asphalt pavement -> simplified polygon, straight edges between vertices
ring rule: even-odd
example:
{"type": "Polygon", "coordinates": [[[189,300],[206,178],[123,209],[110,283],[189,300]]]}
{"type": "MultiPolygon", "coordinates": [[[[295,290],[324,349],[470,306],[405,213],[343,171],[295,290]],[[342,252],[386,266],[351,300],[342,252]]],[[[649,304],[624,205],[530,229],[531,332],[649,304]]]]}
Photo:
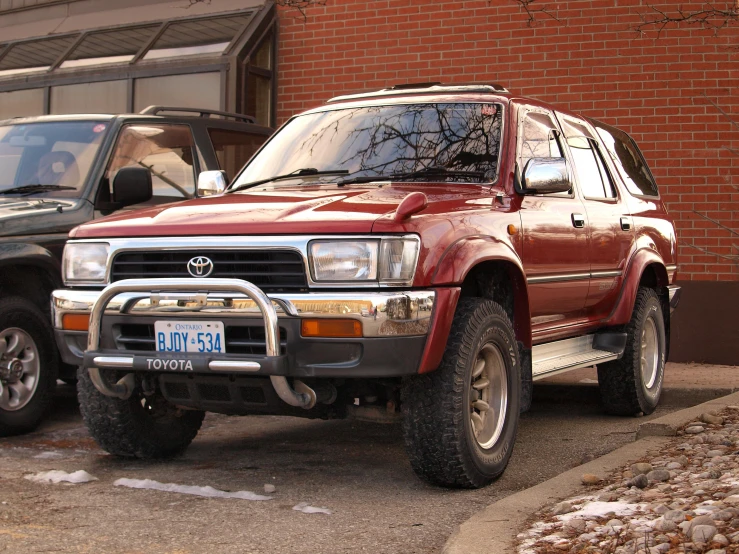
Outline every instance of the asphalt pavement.
{"type": "Polygon", "coordinates": [[[117,459],[101,451],[87,434],[77,410],[72,387],[61,387],[56,411],[36,433],[0,440],[0,550],[31,552],[226,552],[267,553],[318,552],[427,553],[441,550],[458,526],[499,500],[546,481],[634,441],[640,424],[733,391],[739,368],[669,364],[663,402],[652,417],[622,418],[603,415],[598,404],[594,369],[571,372],[536,385],[533,410],[523,415],[513,456],[503,478],[479,491],[451,491],[428,486],[415,477],[406,459],[399,425],[354,421],[319,421],[265,416],[237,417],[210,415],[192,446],[180,457],[162,462],[117,459]],[[137,490],[113,485],[121,478],[213,488],[228,492],[249,491],[272,498],[267,501],[202,497],[156,490],[137,490]],[[85,484],[49,484],[30,481],[25,477],[52,470],[85,471],[97,479],[85,484]],[[331,513],[305,513],[294,508],[308,505],[331,513]],[[264,484],[275,486],[274,493],[265,493],[264,484]]]}

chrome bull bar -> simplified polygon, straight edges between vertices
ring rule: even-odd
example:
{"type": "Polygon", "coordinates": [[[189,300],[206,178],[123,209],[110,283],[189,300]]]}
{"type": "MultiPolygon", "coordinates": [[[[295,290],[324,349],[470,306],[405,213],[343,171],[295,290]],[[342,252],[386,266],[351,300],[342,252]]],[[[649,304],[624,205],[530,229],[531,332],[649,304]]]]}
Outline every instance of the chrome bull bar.
{"type": "MultiPolygon", "coordinates": [[[[132,292],[148,293],[153,296],[161,296],[161,292],[191,292],[201,295],[211,292],[237,292],[245,295],[255,302],[264,319],[266,343],[266,353],[268,357],[276,357],[280,355],[279,331],[277,314],[271,301],[263,291],[248,281],[237,279],[209,278],[195,279],[164,278],[155,280],[147,279],[131,279],[115,282],[104,289],[93,305],[90,316],[87,350],[93,352],[99,351],[102,317],[109,302],[118,294],[132,292]]],[[[278,396],[289,405],[308,409],[314,406],[317,398],[315,391],[300,381],[295,382],[302,392],[295,391],[284,376],[272,376],[270,380],[278,396]]],[[[135,387],[134,373],[128,373],[115,384],[108,383],[101,374],[99,367],[89,367],[88,372],[93,383],[97,390],[108,396],[126,399],[130,397],[135,387]]],[[[111,356],[101,356],[94,359],[97,366],[112,368],[128,367],[127,359],[111,356]]]]}

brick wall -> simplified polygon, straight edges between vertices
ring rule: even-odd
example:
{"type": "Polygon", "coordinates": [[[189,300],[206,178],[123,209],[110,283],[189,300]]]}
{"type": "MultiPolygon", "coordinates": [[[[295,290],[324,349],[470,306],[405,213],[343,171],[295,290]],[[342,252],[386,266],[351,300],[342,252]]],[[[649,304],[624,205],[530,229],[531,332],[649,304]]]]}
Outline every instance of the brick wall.
{"type": "MultiPolygon", "coordinates": [[[[632,30],[648,7],[640,0],[583,0],[539,1],[540,6],[556,11],[558,22],[540,14],[535,25],[527,27],[527,17],[513,0],[477,0],[449,2],[430,0],[327,0],[326,5],[308,8],[306,22],[293,10],[280,11],[278,121],[335,95],[401,83],[440,80],[444,82],[500,82],[514,92],[544,99],[619,126],[635,136],[652,168],[680,233],[680,278],[695,280],[739,280],[739,267],[729,257],[739,255],[739,157],[726,148],[739,149],[739,132],[708,102],[709,98],[739,119],[739,25],[717,33],[695,27],[671,28],[641,36],[632,30]]],[[[653,4],[665,10],[674,10],[678,2],[653,4]]],[[[686,11],[692,6],[679,4],[686,11]]]]}

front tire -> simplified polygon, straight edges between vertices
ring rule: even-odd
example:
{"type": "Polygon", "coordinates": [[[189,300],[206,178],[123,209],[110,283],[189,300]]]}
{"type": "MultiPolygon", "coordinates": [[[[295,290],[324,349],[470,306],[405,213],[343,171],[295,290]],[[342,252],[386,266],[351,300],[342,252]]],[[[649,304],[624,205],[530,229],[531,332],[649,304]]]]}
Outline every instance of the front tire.
{"type": "Polygon", "coordinates": [[[34,429],[44,416],[52,399],[58,371],[58,357],[49,318],[34,304],[22,297],[8,297],[0,301],[0,436],[7,436],[28,432],[34,429]]]}
{"type": "Polygon", "coordinates": [[[487,485],[502,474],[511,456],[516,433],[520,409],[521,380],[517,344],[510,320],[501,306],[493,301],[476,298],[463,298],[459,302],[443,359],[439,368],[432,373],[410,377],[404,382],[402,393],[404,439],[412,467],[419,476],[430,483],[452,488],[479,488],[487,485]]]}
{"type": "MultiPolygon", "coordinates": [[[[127,400],[105,396],[96,389],[86,369],[80,367],[77,375],[78,397],[81,413],[89,432],[102,448],[111,454],[124,457],[149,458],[161,458],[175,455],[187,448],[197,434],[201,426],[205,413],[201,411],[180,409],[168,403],[158,391],[146,397],[138,386],[134,392],[127,400]]],[[[103,375],[110,372],[102,371],[103,375]]]]}
{"type": "Polygon", "coordinates": [[[647,415],[653,413],[658,404],[663,384],[666,353],[666,339],[664,319],[660,299],[652,288],[639,287],[631,319],[626,328],[627,336],[627,344],[621,359],[598,365],[598,378],[602,402],[607,412],[616,415],[636,415],[640,413],[647,415]]]}

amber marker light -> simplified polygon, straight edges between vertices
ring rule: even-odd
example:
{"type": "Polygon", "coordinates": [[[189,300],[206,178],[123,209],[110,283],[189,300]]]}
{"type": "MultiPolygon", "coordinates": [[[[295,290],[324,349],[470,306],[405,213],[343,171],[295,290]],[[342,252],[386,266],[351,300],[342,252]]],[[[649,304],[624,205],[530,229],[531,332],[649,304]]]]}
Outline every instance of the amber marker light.
{"type": "Polygon", "coordinates": [[[88,331],[89,327],[89,315],[85,314],[64,314],[62,318],[62,327],[64,330],[83,331],[88,331]]]}
{"type": "Polygon", "coordinates": [[[301,323],[301,335],[305,337],[347,338],[350,337],[362,337],[362,327],[361,322],[351,319],[304,319],[301,323]]]}
{"type": "Polygon", "coordinates": [[[515,225],[511,224],[510,223],[507,227],[507,230],[509,235],[513,235],[517,233],[517,229],[515,225]]]}

